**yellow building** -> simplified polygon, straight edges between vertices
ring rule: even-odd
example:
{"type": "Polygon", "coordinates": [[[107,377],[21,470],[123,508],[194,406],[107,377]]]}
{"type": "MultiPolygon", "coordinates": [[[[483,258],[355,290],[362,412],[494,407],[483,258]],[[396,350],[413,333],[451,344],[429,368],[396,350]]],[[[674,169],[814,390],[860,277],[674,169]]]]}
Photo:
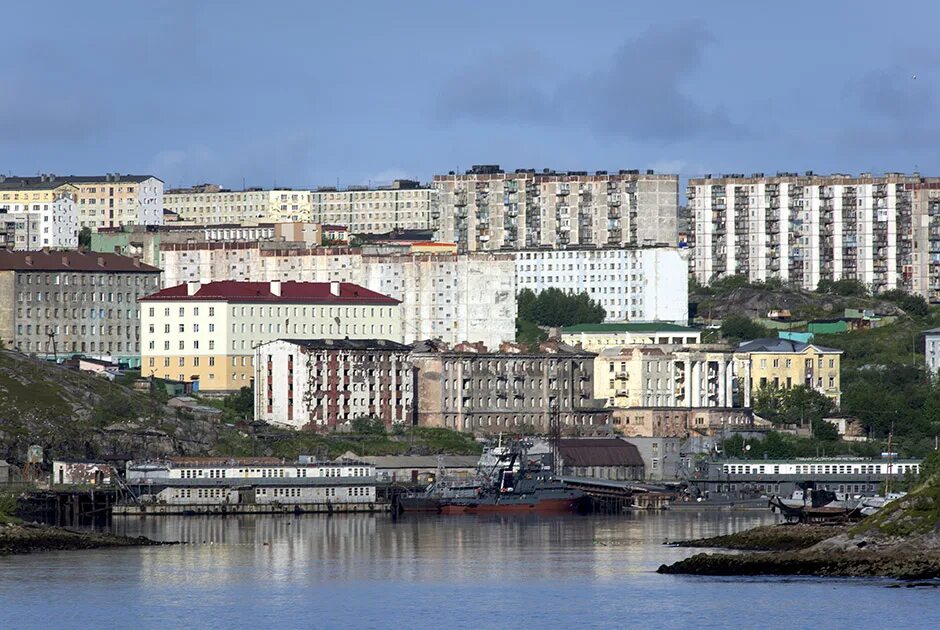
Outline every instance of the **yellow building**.
{"type": "Polygon", "coordinates": [[[354,284],[335,282],[247,282],[223,281],[204,284],[193,282],[165,289],[141,299],[142,375],[181,381],[198,381],[200,391],[232,391],[251,384],[254,372],[253,361],[254,347],[276,339],[346,338],[353,339],[385,339],[402,342],[403,331],[399,301],[354,284]]]}
{"type": "Polygon", "coordinates": [[[833,400],[836,405],[840,404],[841,395],[840,362],[842,351],[816,345],[781,339],[767,338],[743,343],[735,350],[735,360],[739,377],[743,379],[745,395],[745,406],[751,406],[751,396],[763,386],[775,386],[779,388],[788,388],[804,385],[824,394],[833,400]]]}

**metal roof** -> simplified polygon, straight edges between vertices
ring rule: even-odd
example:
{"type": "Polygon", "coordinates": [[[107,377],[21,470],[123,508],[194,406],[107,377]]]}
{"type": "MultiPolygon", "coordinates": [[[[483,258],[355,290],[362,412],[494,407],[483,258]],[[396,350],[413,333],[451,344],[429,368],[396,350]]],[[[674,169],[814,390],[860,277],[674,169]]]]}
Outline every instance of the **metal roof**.
{"type": "Polygon", "coordinates": [[[585,467],[594,466],[645,466],[636,445],[617,438],[570,438],[560,440],[559,447],[565,466],[585,467]]]}

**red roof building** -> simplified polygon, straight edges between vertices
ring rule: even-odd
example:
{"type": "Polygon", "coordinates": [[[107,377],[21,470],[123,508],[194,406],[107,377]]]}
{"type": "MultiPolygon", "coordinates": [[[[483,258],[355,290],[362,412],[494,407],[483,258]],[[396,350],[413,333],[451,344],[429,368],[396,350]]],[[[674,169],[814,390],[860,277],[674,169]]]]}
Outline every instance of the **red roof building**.
{"type": "Polygon", "coordinates": [[[154,294],[144,297],[139,301],[182,300],[223,301],[230,302],[282,302],[323,304],[334,303],[340,304],[391,305],[400,304],[398,300],[355,284],[339,282],[304,282],[286,281],[260,282],[220,281],[204,284],[193,282],[164,289],[154,294]]]}

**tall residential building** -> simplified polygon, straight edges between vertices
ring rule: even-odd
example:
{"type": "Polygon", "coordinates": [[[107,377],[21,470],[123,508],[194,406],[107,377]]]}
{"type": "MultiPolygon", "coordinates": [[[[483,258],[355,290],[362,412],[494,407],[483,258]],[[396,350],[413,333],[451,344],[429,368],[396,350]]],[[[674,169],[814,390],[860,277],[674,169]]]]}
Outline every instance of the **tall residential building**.
{"type": "Polygon", "coordinates": [[[431,215],[436,222],[438,240],[456,242],[461,251],[483,251],[540,247],[561,248],[576,246],[610,247],[677,244],[678,176],[624,170],[614,173],[599,170],[595,173],[522,170],[507,173],[495,165],[479,165],[464,173],[435,176],[432,184],[437,193],[437,207],[431,215]]]}
{"type": "Polygon", "coordinates": [[[59,181],[49,181],[47,177],[25,178],[11,178],[0,176],[0,219],[4,224],[4,245],[16,250],[36,250],[44,248],[63,249],[77,248],[78,244],[79,221],[77,199],[78,187],[59,181]]]}
{"type": "Polygon", "coordinates": [[[280,339],[257,346],[255,350],[255,420],[297,429],[325,430],[331,429],[359,418],[377,419],[389,427],[395,424],[412,424],[413,408],[412,398],[413,376],[409,358],[410,346],[383,339],[280,339]]]}
{"type": "Polygon", "coordinates": [[[49,359],[60,359],[78,354],[124,362],[136,368],[140,360],[140,324],[137,299],[158,289],[160,270],[133,258],[110,254],[91,254],[74,251],[41,251],[19,252],[0,250],[0,337],[6,347],[49,359]]]}
{"type": "Polygon", "coordinates": [[[684,252],[674,247],[610,248],[599,249],[579,247],[565,250],[522,250],[514,253],[518,290],[529,289],[537,293],[553,287],[568,293],[586,292],[606,310],[606,321],[669,322],[682,325],[688,322],[688,265],[684,252]]]}
{"type": "Polygon", "coordinates": [[[414,393],[417,402],[416,419],[418,425],[487,433],[536,431],[548,432],[553,411],[557,411],[560,427],[564,432],[609,425],[609,413],[593,402],[593,354],[555,342],[542,342],[538,352],[531,352],[515,344],[503,344],[496,353],[478,344],[459,344],[452,348],[433,342],[424,342],[416,345],[410,357],[418,380],[414,393]]]}
{"type": "Polygon", "coordinates": [[[933,300],[940,299],[940,179],[893,173],[877,176],[866,173],[856,176],[836,174],[823,176],[808,172],[801,176],[795,173],[780,173],[769,178],[760,173],[747,177],[741,174],[689,179],[687,193],[692,215],[690,241],[693,251],[691,272],[703,285],[723,276],[741,274],[753,281],[777,278],[807,289],[815,289],[821,280],[857,279],[875,292],[898,288],[924,295],[933,300]]]}
{"type": "Polygon", "coordinates": [[[314,283],[273,281],[269,282],[222,281],[205,284],[190,282],[162,290],[140,300],[142,327],[142,375],[185,381],[198,381],[201,391],[232,391],[248,385],[254,376],[254,350],[259,344],[287,336],[294,338],[383,339],[402,341],[402,327],[399,301],[357,285],[343,282],[314,283]]]}
{"type": "Polygon", "coordinates": [[[379,234],[400,230],[424,230],[433,228],[432,215],[436,193],[432,188],[411,180],[396,180],[389,186],[374,188],[352,186],[343,190],[321,186],[312,193],[312,204],[313,220],[322,224],[345,225],[351,234],[379,234]]]}
{"type": "Polygon", "coordinates": [[[357,248],[299,248],[273,243],[194,244],[163,245],[161,249],[165,285],[171,286],[191,281],[214,282],[224,280],[253,281],[352,282],[401,301],[404,341],[410,343],[425,339],[439,339],[451,345],[465,341],[480,342],[491,348],[515,339],[516,296],[517,292],[512,253],[479,253],[466,255],[440,254],[371,254],[357,248]]]}
{"type": "Polygon", "coordinates": [[[285,188],[266,189],[250,188],[240,191],[225,189],[213,184],[204,184],[184,189],[170,189],[164,195],[164,208],[178,216],[180,221],[193,222],[200,225],[213,224],[251,224],[276,222],[311,221],[311,191],[285,188]]]}

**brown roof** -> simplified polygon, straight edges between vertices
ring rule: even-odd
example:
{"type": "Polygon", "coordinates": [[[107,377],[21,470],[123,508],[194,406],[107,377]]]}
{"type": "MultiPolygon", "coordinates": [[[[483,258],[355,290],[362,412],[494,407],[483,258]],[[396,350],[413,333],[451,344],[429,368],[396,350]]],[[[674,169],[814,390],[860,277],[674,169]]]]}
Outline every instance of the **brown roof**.
{"type": "Polygon", "coordinates": [[[27,251],[14,251],[0,248],[0,270],[31,271],[51,271],[126,272],[159,273],[160,269],[141,262],[137,259],[113,253],[80,252],[75,250],[59,251],[47,250],[27,251]]]}
{"type": "Polygon", "coordinates": [[[623,440],[615,438],[587,438],[583,439],[561,439],[559,444],[561,456],[566,466],[584,467],[589,466],[644,466],[643,461],[636,446],[623,440]]]}

